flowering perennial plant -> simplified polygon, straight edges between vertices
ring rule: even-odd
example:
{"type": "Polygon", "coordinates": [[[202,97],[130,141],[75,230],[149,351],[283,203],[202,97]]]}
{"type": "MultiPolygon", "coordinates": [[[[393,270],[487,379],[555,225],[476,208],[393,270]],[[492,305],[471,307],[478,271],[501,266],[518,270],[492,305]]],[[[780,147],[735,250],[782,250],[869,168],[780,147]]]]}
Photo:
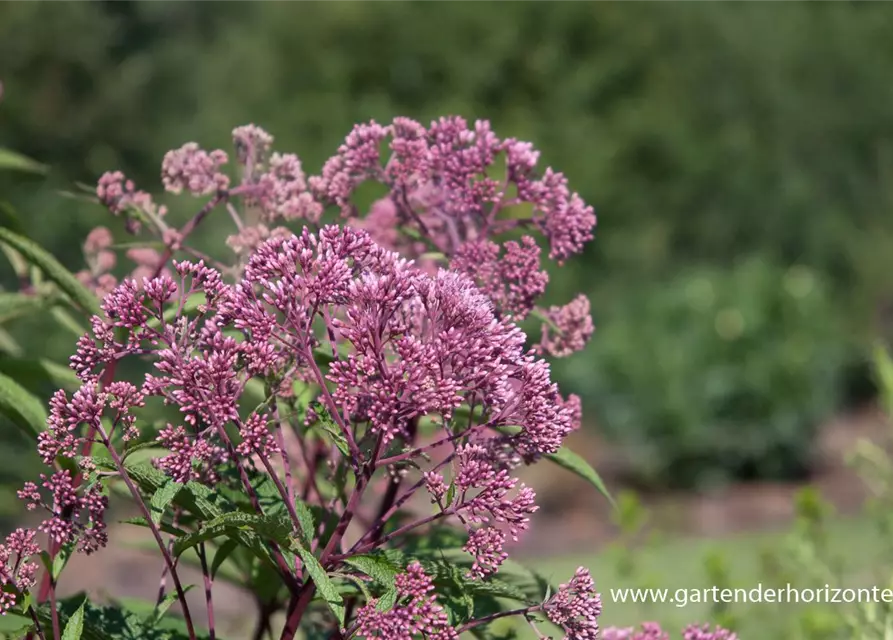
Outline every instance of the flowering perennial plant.
{"type": "MultiPolygon", "coordinates": [[[[595,640],[602,606],[592,578],[584,568],[555,589],[535,574],[508,562],[508,544],[525,534],[537,509],[535,492],[515,476],[519,465],[555,461],[600,485],[594,471],[561,446],[581,421],[580,398],[561,396],[544,356],[566,356],[581,349],[594,332],[587,299],[581,295],[565,306],[537,307],[548,283],[535,233],[546,237],[549,258],[563,264],[591,239],[596,217],[559,172],[537,171],[538,153],[528,143],[496,137],[487,122],[449,117],[424,126],[406,118],[357,126],[317,176],[306,177],[298,156],[272,152],[273,137],[252,124],[233,130],[235,170],[227,174],[229,154],[190,143],[165,155],[161,181],[167,191],[206,199],[184,227],[170,226],[167,209],[117,171],[101,177],[95,196],[113,215],[125,217],[126,232],[155,238],[126,252],[136,269],[119,282],[113,274],[117,259],[111,231],[98,227],[84,242],[86,269],[75,276],[13,234],[0,237],[43,270],[88,318],[91,329],[79,339],[70,363],[75,383],[51,396],[46,424],[35,425],[19,412],[18,423],[36,427],[36,447],[49,470],[18,492],[29,508],[45,514],[36,530],[16,530],[0,548],[0,613],[23,615],[25,632],[42,639],[72,637],[217,638],[212,586],[230,580],[255,594],[257,617],[254,637],[452,639],[466,633],[486,639],[490,622],[516,615],[546,638],[536,625],[552,625],[568,640],[595,640]],[[105,516],[112,490],[130,498],[140,515],[129,522],[148,530],[163,561],[158,602],[148,618],[127,612],[127,636],[89,625],[108,616],[108,607],[56,599],[58,577],[73,551],[93,554],[110,542],[105,516]],[[233,222],[227,259],[213,259],[190,246],[188,239],[202,221],[218,208],[233,222]],[[355,190],[369,180],[387,191],[363,216],[354,202],[355,190]],[[204,598],[189,598],[181,574],[188,563],[201,570],[204,598]],[[541,338],[534,345],[515,323],[534,313],[543,321],[541,338]],[[130,371],[144,366],[144,377],[120,376],[125,360],[130,371]],[[163,615],[175,603],[181,618],[163,615]],[[38,587],[38,557],[46,568],[38,587]]],[[[12,380],[0,380],[8,393],[25,394],[12,380]]]]}

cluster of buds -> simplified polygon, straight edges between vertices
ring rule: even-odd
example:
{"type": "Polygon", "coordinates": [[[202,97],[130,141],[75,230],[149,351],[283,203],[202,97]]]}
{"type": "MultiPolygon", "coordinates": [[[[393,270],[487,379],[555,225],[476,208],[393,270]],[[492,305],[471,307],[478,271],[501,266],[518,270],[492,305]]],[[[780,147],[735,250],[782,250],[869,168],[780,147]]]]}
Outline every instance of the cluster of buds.
{"type": "MultiPolygon", "coordinates": [[[[558,171],[537,169],[539,154],[529,143],[496,137],[488,122],[447,117],[425,126],[407,118],[357,125],[317,176],[307,176],[297,155],[274,152],[272,135],[251,124],[232,131],[238,176],[225,173],[231,155],[190,142],[164,156],[161,180],[167,192],[208,199],[201,209],[181,230],[168,226],[166,210],[117,171],[103,175],[96,190],[99,201],[117,215],[126,214],[128,232],[153,231],[165,252],[143,247],[127,251],[137,268],[120,282],[111,274],[117,263],[110,232],[100,226],[83,245],[87,266],[77,277],[102,297],[101,314],[93,317],[70,362],[82,386],[70,396],[61,390],[52,397],[46,431],[39,436],[38,451],[52,471],[18,492],[30,508],[49,512],[36,531],[46,534],[53,554],[65,544],[90,554],[106,544],[107,483],[122,479],[141,511],[173,578],[191,639],[196,636],[175,563],[158,522],[123,462],[137,439],[164,450],[151,461],[171,484],[212,487],[234,482],[263,514],[251,477],[267,473],[287,509],[295,537],[306,538],[324,572],[335,572],[356,555],[373,553],[447,523],[465,530],[469,568],[463,579],[480,586],[498,573],[507,558],[506,543],[523,535],[537,509],[535,492],[513,475],[517,467],[556,453],[581,421],[580,398],[561,396],[544,355],[562,357],[583,349],[593,332],[588,299],[581,295],[565,306],[538,307],[549,281],[535,235],[546,237],[549,258],[560,265],[590,242],[597,218],[558,171]],[[235,265],[219,264],[187,245],[190,233],[215,207],[225,208],[236,228],[226,243],[238,254],[235,265]],[[325,541],[312,539],[295,507],[303,500],[337,517],[325,541]],[[357,187],[370,179],[387,187],[387,194],[362,215],[352,200],[357,187]],[[158,429],[137,422],[149,402],[173,407],[180,416],[158,429]],[[139,383],[115,380],[116,364],[127,357],[153,367],[139,383]],[[409,520],[403,505],[424,494],[436,507],[432,515],[409,520]],[[541,340],[532,345],[516,323],[532,315],[543,320],[541,340]],[[321,223],[328,205],[341,212],[343,226],[321,223]],[[389,483],[383,497],[365,491],[377,477],[389,483]],[[88,456],[97,442],[111,457],[111,464],[88,456]],[[259,404],[248,392],[259,381],[268,396],[259,404]],[[318,488],[318,479],[344,493],[333,499],[318,488]],[[296,388],[311,392],[298,406],[296,388]],[[189,254],[185,261],[172,260],[175,251],[189,254]],[[379,514],[365,522],[359,512],[379,514]],[[422,427],[430,440],[419,442],[422,427]]],[[[342,637],[453,640],[494,617],[455,623],[421,564],[413,560],[396,575],[392,607],[368,596],[342,637]]],[[[602,606],[590,573],[581,568],[549,598],[507,614],[543,615],[573,640],[595,640],[602,606]]],[[[0,546],[0,614],[34,583],[35,531],[18,531],[0,546]]],[[[282,638],[293,639],[320,578],[306,562],[287,562],[277,543],[267,542],[283,585],[292,591],[282,638]]],[[[685,640],[734,640],[696,628],[691,628],[685,640]]],[[[645,639],[629,630],[611,630],[604,637],[645,639]]],[[[187,518],[184,528],[201,526],[187,518]]]]}

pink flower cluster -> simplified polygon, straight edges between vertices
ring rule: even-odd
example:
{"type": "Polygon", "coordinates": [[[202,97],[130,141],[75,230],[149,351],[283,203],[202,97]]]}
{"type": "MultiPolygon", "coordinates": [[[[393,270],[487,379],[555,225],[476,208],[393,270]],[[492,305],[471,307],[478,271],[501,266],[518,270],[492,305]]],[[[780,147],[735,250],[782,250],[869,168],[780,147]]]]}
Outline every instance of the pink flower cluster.
{"type": "MultiPolygon", "coordinates": [[[[541,355],[566,356],[583,348],[594,331],[587,298],[581,296],[564,306],[539,307],[549,281],[535,234],[546,236],[550,259],[562,264],[591,241],[596,216],[555,170],[537,170],[539,154],[529,143],[496,137],[488,123],[447,116],[426,127],[408,118],[356,126],[319,174],[308,178],[297,155],[273,152],[273,137],[253,124],[232,131],[237,177],[223,172],[229,155],[190,142],[164,156],[161,181],[168,192],[207,198],[205,206],[180,230],[163,221],[165,211],[118,172],[103,175],[96,195],[114,214],[127,213],[130,232],[144,222],[163,241],[164,257],[147,247],[127,251],[138,268],[119,284],[111,274],[116,260],[108,230],[95,229],[83,247],[88,268],[78,276],[105,299],[70,363],[83,385],[70,397],[60,390],[52,399],[47,431],[40,436],[39,451],[48,465],[61,456],[79,461],[86,483],[61,470],[19,492],[30,508],[45,507],[51,515],[40,527],[56,544],[77,543],[88,554],[106,543],[101,473],[81,453],[95,442],[126,447],[139,435],[135,411],[154,399],[179,410],[180,417],[150,435],[166,452],[152,462],[176,482],[221,483],[233,467],[246,484],[246,468],[284,469],[288,488],[275,476],[276,489],[291,502],[293,472],[323,499],[314,479],[340,463],[351,466],[357,479],[335,535],[320,553],[320,563],[329,571],[353,553],[364,553],[425,526],[452,518],[466,530],[471,579],[486,580],[506,561],[505,542],[524,533],[536,508],[534,492],[512,475],[517,466],[556,452],[582,419],[579,397],[562,398],[541,355]],[[307,383],[319,402],[308,408],[303,428],[323,427],[337,436],[325,470],[312,458],[326,453],[302,451],[292,469],[280,411],[291,406],[296,383],[307,383]],[[237,265],[221,267],[185,243],[195,226],[220,204],[237,227],[227,242],[239,256],[237,265]],[[415,473],[418,481],[403,495],[384,499],[377,521],[346,551],[342,537],[369,481],[384,475],[396,489],[415,473]],[[385,527],[415,491],[427,489],[439,509],[434,515],[394,528],[385,527]],[[124,357],[142,357],[154,367],[141,383],[111,382],[109,374],[124,357]],[[355,190],[367,179],[386,185],[388,191],[364,219],[351,200],[355,190]],[[515,323],[532,315],[544,321],[540,343],[532,347],[515,323]],[[338,208],[352,226],[318,226],[328,204],[338,208]],[[245,402],[246,388],[260,380],[272,394],[263,404],[245,402]],[[415,442],[421,423],[437,431],[433,445],[415,442]],[[196,258],[163,268],[176,250],[196,258]],[[306,224],[297,236],[278,224],[295,221],[306,224]]],[[[396,578],[397,605],[383,613],[372,600],[357,611],[358,637],[454,639],[459,635],[434,597],[434,584],[416,562],[396,578]]],[[[569,640],[595,639],[602,605],[589,574],[582,569],[537,609],[565,631],[569,640]]],[[[307,577],[280,560],[281,577],[307,589],[307,577]]]]}
{"type": "MultiPolygon", "coordinates": [[[[604,630],[602,640],[670,640],[670,635],[661,628],[659,624],[652,622],[646,622],[641,625],[640,629],[611,627],[604,630]]],[[[683,631],[683,640],[737,640],[738,636],[734,633],[718,626],[711,630],[709,625],[689,625],[683,631]]]]}
{"type": "Polygon", "coordinates": [[[597,640],[599,628],[597,620],[602,610],[601,598],[595,589],[594,582],[588,570],[580,566],[569,582],[560,586],[555,594],[543,604],[542,611],[551,622],[561,627],[566,633],[565,640],[597,640]]]}
{"type": "MultiPolygon", "coordinates": [[[[423,242],[408,240],[396,230],[412,228],[451,260],[451,268],[469,275],[494,303],[498,312],[521,319],[535,308],[535,301],[544,293],[548,278],[540,263],[540,251],[531,235],[499,245],[490,238],[517,229],[538,229],[550,242],[549,257],[561,264],[591,241],[596,219],[592,209],[568,189],[565,175],[547,168],[541,177],[535,173],[539,155],[529,143],[496,137],[487,121],[476,121],[472,129],[462,117],[443,117],[427,127],[402,116],[386,126],[373,122],[357,125],[319,175],[309,178],[310,188],[319,201],[336,205],[345,217],[361,217],[350,199],[355,189],[367,180],[380,182],[389,189],[389,195],[372,206],[368,219],[356,221],[381,244],[417,258],[431,249],[423,242]],[[533,211],[527,219],[510,213],[521,204],[533,211]],[[504,158],[505,176],[492,176],[498,158],[504,158]],[[383,158],[382,149],[386,143],[389,155],[383,158]]],[[[593,331],[579,316],[584,305],[576,304],[566,312],[566,322],[551,320],[553,332],[561,334],[566,326],[573,334],[543,342],[545,352],[563,356],[583,347],[593,331]]]]}
{"type": "Polygon", "coordinates": [[[496,570],[506,555],[502,549],[507,534],[515,538],[528,527],[529,517],[536,509],[534,492],[509,475],[512,457],[532,461],[540,455],[557,451],[565,437],[579,425],[578,404],[563,399],[549,376],[549,365],[524,348],[524,334],[507,320],[496,320],[489,300],[465,275],[444,271],[429,277],[398,256],[375,245],[365,232],[331,226],[318,233],[270,239],[253,254],[238,285],[226,285],[218,272],[199,263],[175,263],[179,282],[166,276],[144,281],[142,289],[128,279],[102,301],[107,318],[93,320],[93,335],[82,339],[71,364],[86,384],[69,401],[62,391],[55,396],[50,427],[40,443],[47,462],[59,453],[72,454],[79,443],[72,430],[81,423],[96,427],[108,400],[96,388],[98,368],[128,354],[153,354],[156,370],[139,388],[113,394],[135,403],[116,405],[116,424],[126,424],[132,408],[155,396],[180,409],[183,425],[170,425],[159,433],[157,441],[171,452],[155,462],[178,482],[193,478],[213,483],[216,468],[234,456],[278,453],[264,415],[254,414],[242,422],[238,409],[247,378],[274,375],[284,381],[302,379],[332,385],[330,412],[350,440],[364,433],[380,438],[379,448],[406,436],[409,423],[423,417],[435,419],[447,434],[455,434],[455,412],[462,406],[485,408],[479,419],[460,431],[454,443],[456,503],[443,512],[460,518],[472,533],[467,548],[476,558],[475,575],[481,577],[496,570]],[[200,292],[207,300],[199,317],[165,321],[164,309],[200,292]],[[325,375],[314,365],[314,350],[326,344],[336,356],[325,375]],[[224,429],[227,422],[238,425],[242,441],[239,445],[228,444],[224,429]],[[118,343],[115,330],[128,329],[129,339],[118,343]],[[223,332],[235,328],[241,338],[223,332]],[[511,427],[516,433],[492,431],[511,427]]]}
{"type": "Polygon", "coordinates": [[[398,598],[397,604],[385,613],[377,609],[378,600],[371,600],[358,611],[357,626],[357,638],[369,640],[380,638],[384,640],[412,640],[422,638],[426,640],[457,640],[458,634],[449,623],[446,612],[436,601],[432,579],[427,576],[418,562],[414,562],[407,567],[405,572],[397,576],[395,581],[398,598]]]}
{"type": "MultiPolygon", "coordinates": [[[[426,127],[408,118],[397,118],[387,127],[373,122],[357,125],[318,175],[307,178],[297,155],[272,152],[273,137],[257,125],[246,125],[233,130],[233,141],[242,174],[240,186],[230,190],[230,178],[221,171],[228,158],[223,150],[204,151],[194,142],[166,154],[162,166],[164,188],[173,193],[187,191],[197,196],[214,194],[226,202],[239,229],[226,242],[239,254],[246,256],[267,239],[288,234],[273,223],[299,220],[314,226],[324,213],[324,205],[336,205],[353,226],[367,231],[377,244],[419,261],[419,265],[436,274],[436,263],[467,275],[490,299],[497,315],[521,320],[533,312],[544,320],[541,352],[561,358],[582,349],[593,333],[588,301],[582,296],[565,307],[537,308],[549,280],[541,264],[541,251],[532,235],[500,242],[497,237],[516,231],[538,231],[549,240],[549,257],[560,264],[581,251],[591,239],[596,220],[593,209],[568,189],[566,176],[549,168],[537,174],[538,153],[529,143],[496,137],[487,121],[479,120],[471,126],[459,116],[438,119],[426,127]],[[351,201],[354,191],[367,180],[383,183],[389,194],[374,204],[364,218],[351,201]],[[241,217],[229,201],[241,195],[244,207],[241,217]],[[499,163],[506,165],[502,176],[494,175],[499,163]],[[530,212],[530,216],[519,215],[519,206],[530,212]]],[[[116,213],[131,207],[152,214],[154,207],[148,194],[134,191],[133,185],[118,172],[103,175],[97,192],[101,201],[116,213]]],[[[180,246],[174,230],[160,227],[156,230],[167,246],[180,246]]],[[[147,216],[156,222],[163,212],[147,216]]]]}
{"type": "Polygon", "coordinates": [[[229,178],[219,170],[228,160],[227,154],[221,150],[216,150],[209,152],[202,150],[197,143],[191,142],[183,145],[180,149],[169,151],[165,156],[162,163],[162,181],[166,190],[177,195],[185,190],[196,196],[207,195],[226,189],[229,185],[229,178]]]}
{"type": "MultiPolygon", "coordinates": [[[[83,252],[88,268],[75,274],[79,281],[95,293],[98,297],[103,298],[117,286],[118,280],[111,272],[117,264],[117,257],[112,249],[113,241],[111,233],[107,228],[101,226],[93,229],[88,235],[83,246],[83,252]]],[[[164,271],[162,257],[156,249],[141,247],[132,247],[127,250],[126,255],[136,266],[129,277],[139,283],[145,278],[151,278],[155,273],[164,271]]]]}
{"type": "Polygon", "coordinates": [[[108,538],[104,517],[108,502],[99,484],[92,484],[79,491],[69,470],[60,470],[49,476],[41,474],[42,486],[51,497],[50,502],[44,501],[40,489],[34,482],[27,482],[17,496],[26,502],[29,511],[41,507],[51,515],[39,525],[38,530],[46,534],[55,544],[62,545],[78,541],[80,550],[89,555],[107,544],[108,538]]]}
{"type": "MultiPolygon", "coordinates": [[[[156,204],[147,192],[136,190],[134,183],[126,178],[121,171],[106,172],[99,180],[96,192],[99,201],[115,215],[125,214],[131,212],[146,215],[152,218],[162,218],[167,212],[167,208],[156,204]]],[[[141,227],[140,216],[128,217],[127,222],[128,232],[137,233],[141,227]]]]}
{"type": "Polygon", "coordinates": [[[40,553],[40,547],[35,541],[36,531],[18,528],[7,536],[4,544],[0,544],[0,615],[4,615],[17,604],[19,594],[29,589],[34,585],[38,567],[37,563],[29,561],[31,557],[40,553]]]}

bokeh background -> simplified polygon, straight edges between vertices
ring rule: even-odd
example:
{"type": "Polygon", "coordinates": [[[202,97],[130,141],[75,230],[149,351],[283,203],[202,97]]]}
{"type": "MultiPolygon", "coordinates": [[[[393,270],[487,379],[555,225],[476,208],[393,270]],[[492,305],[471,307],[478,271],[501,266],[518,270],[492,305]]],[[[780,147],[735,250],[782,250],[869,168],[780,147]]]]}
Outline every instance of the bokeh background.
{"type": "MultiPolygon", "coordinates": [[[[531,140],[542,152],[542,162],[562,171],[599,215],[596,239],[581,258],[554,274],[550,295],[559,303],[584,290],[592,302],[597,331],[588,349],[554,365],[564,390],[583,396],[586,426],[573,443],[598,469],[621,505],[616,511],[568,475],[548,470],[531,478],[546,504],[521,552],[558,577],[587,559],[604,589],[628,586],[709,586],[724,578],[751,586],[805,514],[829,514],[823,528],[849,579],[865,582],[867,568],[889,566],[868,534],[863,499],[868,493],[843,460],[860,437],[881,441],[888,428],[876,406],[869,347],[890,335],[893,315],[893,5],[882,3],[403,3],[94,2],[88,3],[0,3],[0,146],[26,154],[51,168],[43,177],[0,172],[0,199],[17,209],[27,231],[75,271],[82,267],[81,243],[92,226],[121,227],[97,206],[65,194],[116,168],[156,192],[162,154],[188,141],[228,149],[232,127],[254,121],[275,135],[277,149],[299,153],[309,174],[315,172],[356,122],[406,115],[424,122],[447,113],[491,120],[498,135],[531,140]]],[[[607,622],[733,617],[770,638],[767,608],[758,617],[710,607],[605,605],[607,622]]],[[[0,425],[0,505],[5,529],[22,516],[13,491],[37,466],[13,431],[0,425]]],[[[72,337],[31,319],[2,325],[25,351],[59,359],[72,352],[72,337]]],[[[86,587],[134,577],[97,566],[81,576],[86,587]]],[[[211,224],[203,241],[211,251],[228,232],[211,224]]],[[[4,288],[17,288],[13,271],[5,263],[0,273],[4,288]]],[[[171,217],[184,221],[192,212],[173,200],[171,217]]]]}

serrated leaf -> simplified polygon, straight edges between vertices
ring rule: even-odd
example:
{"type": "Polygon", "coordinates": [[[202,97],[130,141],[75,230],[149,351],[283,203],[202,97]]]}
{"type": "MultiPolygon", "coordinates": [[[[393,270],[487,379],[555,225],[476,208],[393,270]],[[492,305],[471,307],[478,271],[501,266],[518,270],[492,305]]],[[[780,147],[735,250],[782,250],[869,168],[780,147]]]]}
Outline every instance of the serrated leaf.
{"type": "Polygon", "coordinates": [[[295,499],[295,510],[298,516],[302,536],[303,536],[302,542],[307,546],[313,538],[316,531],[316,527],[313,514],[309,506],[299,498],[295,499]]]}
{"type": "Polygon", "coordinates": [[[81,604],[81,605],[68,620],[65,626],[62,636],[62,640],[80,640],[83,634],[85,610],[86,601],[81,604]]]}
{"type": "Polygon", "coordinates": [[[38,434],[42,432],[46,423],[47,415],[41,402],[10,377],[0,373],[0,414],[5,415],[26,435],[35,441],[38,434]]]}
{"type": "MultiPolygon", "coordinates": [[[[189,532],[166,523],[157,523],[156,525],[159,530],[170,535],[177,536],[187,535],[189,532]]],[[[137,516],[119,521],[121,524],[129,524],[146,528],[150,527],[149,521],[148,521],[142,516],[137,516]]],[[[149,548],[156,548],[153,541],[149,548]]],[[[130,495],[128,491],[128,496],[130,495]]]]}
{"type": "Polygon", "coordinates": [[[580,456],[567,448],[563,447],[553,454],[546,454],[545,458],[589,482],[593,486],[616,508],[616,503],[604,484],[598,473],[593,469],[591,465],[580,456]]]}
{"type": "Polygon", "coordinates": [[[400,568],[383,555],[377,554],[364,554],[351,557],[344,560],[344,563],[362,572],[387,587],[393,587],[396,575],[400,572],[400,568]]]}
{"type": "Polygon", "coordinates": [[[184,486],[182,483],[170,481],[154,493],[150,502],[150,506],[152,521],[157,525],[160,523],[165,511],[180,491],[184,486]]]}
{"type": "MultiPolygon", "coordinates": [[[[164,599],[158,605],[155,609],[149,623],[153,626],[157,625],[171,607],[178,599],[178,595],[175,590],[165,595],[164,599]]],[[[191,590],[195,585],[190,584],[183,587],[184,594],[191,590]]]]}
{"type": "Polygon", "coordinates": [[[396,588],[389,588],[381,597],[375,607],[378,612],[388,612],[396,603],[398,595],[396,588]]]}
{"type": "Polygon", "coordinates": [[[188,534],[175,541],[173,549],[175,557],[181,555],[184,551],[197,545],[202,542],[221,536],[231,531],[244,530],[252,531],[266,538],[271,539],[284,546],[289,546],[289,536],[292,532],[291,522],[284,515],[260,515],[241,512],[229,512],[221,515],[207,522],[199,531],[188,534]]]}
{"type": "Polygon", "coordinates": [[[336,587],[316,557],[302,545],[296,544],[292,547],[301,559],[305,570],[316,586],[318,592],[325,601],[338,620],[342,628],[345,623],[345,607],[336,587]]]}
{"type": "Polygon", "coordinates": [[[351,458],[347,441],[340,428],[335,422],[325,407],[318,405],[317,410],[318,419],[315,426],[319,426],[330,435],[334,444],[345,458],[351,458]]]}
{"type": "Polygon", "coordinates": [[[0,148],[0,170],[10,170],[31,173],[43,174],[47,172],[47,167],[40,163],[21,154],[5,148],[0,148]]]}
{"type": "Polygon", "coordinates": [[[39,268],[47,278],[56,284],[62,292],[66,294],[76,306],[86,313],[92,315],[97,315],[102,312],[97,298],[70,272],[62,265],[47,251],[31,240],[15,233],[6,228],[0,227],[0,241],[14,249],[31,264],[39,268]]]}

